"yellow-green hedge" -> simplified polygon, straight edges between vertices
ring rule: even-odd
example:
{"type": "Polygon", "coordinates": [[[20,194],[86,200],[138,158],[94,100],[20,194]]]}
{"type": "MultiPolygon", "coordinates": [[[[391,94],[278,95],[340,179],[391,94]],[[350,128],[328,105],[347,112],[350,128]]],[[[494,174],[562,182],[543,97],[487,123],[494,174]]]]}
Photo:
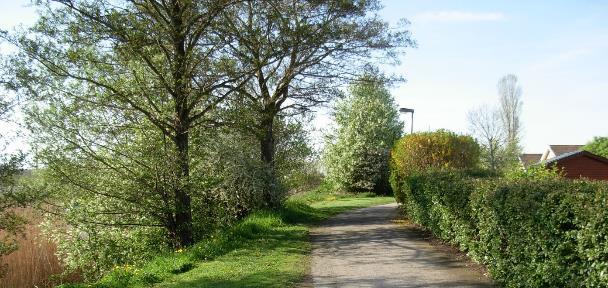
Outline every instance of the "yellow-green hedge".
{"type": "Polygon", "coordinates": [[[402,176],[411,172],[432,168],[446,168],[469,169],[474,168],[479,164],[480,147],[472,137],[464,135],[459,135],[453,132],[445,130],[438,130],[431,132],[421,132],[407,135],[398,140],[391,151],[391,160],[394,167],[394,171],[402,176]]]}

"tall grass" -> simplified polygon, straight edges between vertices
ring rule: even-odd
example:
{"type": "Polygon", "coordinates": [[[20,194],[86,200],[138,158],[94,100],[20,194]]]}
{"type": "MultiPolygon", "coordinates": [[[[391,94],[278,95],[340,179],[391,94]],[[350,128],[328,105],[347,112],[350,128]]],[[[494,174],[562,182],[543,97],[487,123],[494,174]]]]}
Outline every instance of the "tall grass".
{"type": "Polygon", "coordinates": [[[25,228],[25,232],[24,237],[20,239],[18,243],[19,249],[16,251],[2,258],[2,263],[8,264],[8,272],[4,277],[0,278],[0,287],[52,287],[62,283],[79,280],[76,274],[65,277],[57,276],[62,273],[63,269],[55,254],[56,248],[54,244],[46,240],[41,234],[37,226],[41,222],[41,217],[32,209],[22,209],[18,212],[30,222],[25,228]]]}

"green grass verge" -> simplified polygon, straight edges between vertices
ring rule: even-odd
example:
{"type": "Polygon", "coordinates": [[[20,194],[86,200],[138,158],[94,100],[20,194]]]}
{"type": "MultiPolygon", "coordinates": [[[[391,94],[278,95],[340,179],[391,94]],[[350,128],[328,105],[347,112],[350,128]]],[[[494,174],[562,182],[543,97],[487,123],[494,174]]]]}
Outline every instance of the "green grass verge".
{"type": "Polygon", "coordinates": [[[394,202],[393,197],[375,197],[369,194],[331,194],[324,192],[315,191],[310,193],[294,196],[289,199],[281,211],[261,211],[253,213],[236,225],[225,231],[219,232],[206,240],[198,243],[190,248],[165,255],[161,255],[141,267],[127,266],[117,267],[97,283],[85,285],[65,285],[62,287],[90,287],[103,288],[128,287],[290,287],[300,282],[308,275],[311,246],[308,235],[310,226],[346,210],[394,202]]]}

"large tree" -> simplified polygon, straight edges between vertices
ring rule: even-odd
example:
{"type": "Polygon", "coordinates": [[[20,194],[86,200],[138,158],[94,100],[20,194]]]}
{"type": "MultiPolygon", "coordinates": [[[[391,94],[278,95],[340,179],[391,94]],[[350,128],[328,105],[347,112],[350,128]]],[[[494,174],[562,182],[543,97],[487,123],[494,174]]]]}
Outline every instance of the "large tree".
{"type": "Polygon", "coordinates": [[[12,60],[10,74],[16,75],[9,85],[32,100],[28,120],[34,136],[40,159],[48,169],[56,193],[63,195],[62,209],[86,209],[88,217],[77,220],[91,224],[124,227],[162,227],[177,246],[189,245],[193,240],[191,200],[194,187],[192,176],[193,166],[191,140],[192,134],[213,122],[211,114],[217,106],[246,80],[247,74],[233,70],[235,60],[224,57],[223,46],[214,32],[217,28],[219,16],[234,1],[226,0],[190,0],[74,1],[40,1],[41,18],[34,27],[22,34],[3,37],[19,48],[20,54],[12,60]],[[71,206],[79,199],[79,206],[71,206]]]}
{"type": "Polygon", "coordinates": [[[522,107],[522,89],[516,76],[511,73],[502,77],[498,82],[497,87],[499,98],[498,107],[483,106],[468,112],[467,116],[469,124],[469,129],[481,145],[482,164],[494,171],[498,171],[513,165],[517,162],[517,158],[522,149],[520,143],[522,131],[521,119],[522,107]]]}
{"type": "Polygon", "coordinates": [[[516,164],[518,160],[518,156],[522,149],[520,144],[522,131],[521,117],[522,109],[522,89],[516,76],[512,74],[502,76],[497,85],[499,100],[497,108],[483,106],[469,112],[467,116],[470,127],[469,128],[481,145],[482,151],[482,162],[490,169],[495,171],[510,167],[516,164]]]}
{"type": "MultiPolygon", "coordinates": [[[[314,1],[282,0],[246,0],[226,11],[222,28],[216,32],[226,41],[232,55],[239,60],[243,68],[254,72],[253,77],[238,91],[244,96],[239,104],[249,114],[247,126],[258,138],[261,158],[271,173],[275,174],[276,135],[274,127],[278,117],[286,117],[308,111],[311,107],[328,101],[338,95],[338,87],[362,74],[366,65],[377,60],[387,63],[395,63],[401,49],[413,45],[409,32],[402,27],[393,29],[375,14],[380,8],[378,0],[314,1]]],[[[267,191],[268,202],[275,198],[271,187],[277,187],[269,183],[267,191]]]]}

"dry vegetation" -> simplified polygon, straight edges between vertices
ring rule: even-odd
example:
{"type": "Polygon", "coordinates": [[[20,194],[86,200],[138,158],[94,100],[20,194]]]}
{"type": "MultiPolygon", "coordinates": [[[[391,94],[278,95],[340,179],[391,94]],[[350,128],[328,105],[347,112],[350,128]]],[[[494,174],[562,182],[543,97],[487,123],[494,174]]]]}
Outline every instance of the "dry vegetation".
{"type": "Polygon", "coordinates": [[[66,277],[50,276],[61,274],[63,270],[55,254],[55,245],[43,238],[37,225],[40,221],[40,217],[31,209],[26,209],[21,212],[29,220],[30,224],[25,227],[25,235],[19,242],[19,249],[2,259],[2,262],[8,264],[8,274],[4,277],[0,279],[0,287],[50,287],[71,280],[78,280],[75,276],[66,277]]]}

